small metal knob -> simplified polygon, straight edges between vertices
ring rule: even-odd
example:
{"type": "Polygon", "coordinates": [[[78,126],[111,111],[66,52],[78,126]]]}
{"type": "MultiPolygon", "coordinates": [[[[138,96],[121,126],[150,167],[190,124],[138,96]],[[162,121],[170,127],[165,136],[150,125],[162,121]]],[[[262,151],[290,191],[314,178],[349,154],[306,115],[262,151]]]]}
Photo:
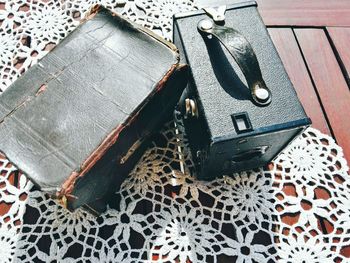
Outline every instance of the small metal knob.
{"type": "Polygon", "coordinates": [[[262,104],[260,105],[264,106],[270,103],[271,101],[271,95],[270,91],[266,88],[261,86],[262,85],[257,84],[254,86],[253,93],[253,97],[257,103],[262,104]]]}
{"type": "Polygon", "coordinates": [[[262,101],[266,101],[269,97],[269,93],[266,89],[260,88],[256,90],[255,93],[255,94],[258,99],[262,101]]]}
{"type": "Polygon", "coordinates": [[[205,31],[209,30],[213,28],[213,21],[210,19],[204,19],[200,21],[199,20],[198,27],[198,28],[205,31]]]}

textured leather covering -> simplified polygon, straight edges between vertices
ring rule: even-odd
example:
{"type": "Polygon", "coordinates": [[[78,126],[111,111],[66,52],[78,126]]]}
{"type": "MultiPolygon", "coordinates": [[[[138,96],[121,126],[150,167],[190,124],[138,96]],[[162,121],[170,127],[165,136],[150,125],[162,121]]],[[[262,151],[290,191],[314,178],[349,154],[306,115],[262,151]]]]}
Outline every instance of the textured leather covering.
{"type": "MultiPolygon", "coordinates": [[[[95,176],[105,173],[109,176],[118,163],[126,162],[127,157],[133,153],[128,150],[131,146],[135,149],[166,115],[165,110],[170,111],[182,91],[184,78],[179,81],[178,86],[165,84],[174,72],[185,72],[184,68],[178,65],[178,54],[175,46],[156,37],[147,30],[120,17],[97,5],[86,20],[47,55],[31,68],[0,96],[0,150],[39,186],[44,190],[62,196],[71,194],[78,178],[82,178],[105,153],[114,145],[119,142],[118,149],[112,147],[114,155],[107,158],[110,165],[96,171],[95,176]],[[150,106],[146,107],[155,98],[158,102],[150,106]],[[164,95],[173,97],[168,102],[164,95]]],[[[89,201],[89,194],[95,191],[101,196],[108,190],[110,180],[103,182],[102,176],[100,182],[86,187],[85,201],[89,201]]]]}
{"type": "MultiPolygon", "coordinates": [[[[250,1],[228,6],[226,13],[225,26],[238,31],[249,41],[257,57],[263,78],[272,95],[271,103],[267,106],[257,106],[252,102],[247,82],[239,66],[225,48],[214,37],[210,38],[202,35],[197,28],[198,22],[209,17],[201,10],[176,15],[174,25],[174,42],[183,53],[182,59],[188,63],[191,68],[192,82],[187,92],[189,97],[196,99],[199,115],[198,119],[185,120],[186,131],[189,136],[190,144],[193,154],[202,168],[205,166],[206,173],[210,178],[223,172],[237,171],[257,167],[267,163],[310,123],[298,99],[295,91],[257,10],[255,2],[250,1]],[[252,128],[242,133],[236,129],[233,119],[233,114],[247,114],[252,128]],[[237,155],[268,145],[268,151],[260,158],[248,158],[244,161],[232,161],[237,155]],[[252,138],[238,144],[238,140],[248,138],[252,138]],[[297,130],[284,133],[281,130],[297,130]],[[280,135],[271,135],[277,131],[280,135]]],[[[201,179],[207,175],[199,174],[201,179]]]]}

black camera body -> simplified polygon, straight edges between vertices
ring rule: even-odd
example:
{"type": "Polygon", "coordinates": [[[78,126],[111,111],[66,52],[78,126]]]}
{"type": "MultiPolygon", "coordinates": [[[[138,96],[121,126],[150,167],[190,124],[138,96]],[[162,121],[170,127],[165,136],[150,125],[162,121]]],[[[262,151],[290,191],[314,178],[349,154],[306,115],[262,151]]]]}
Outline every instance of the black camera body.
{"type": "Polygon", "coordinates": [[[221,175],[252,169],[263,166],[272,160],[289,144],[312,123],[306,115],[265,26],[258,12],[254,1],[233,4],[227,7],[211,8],[174,15],[174,42],[180,51],[181,60],[189,65],[191,69],[189,84],[182,95],[177,110],[182,118],[192,154],[196,166],[198,179],[209,180],[221,175]]]}

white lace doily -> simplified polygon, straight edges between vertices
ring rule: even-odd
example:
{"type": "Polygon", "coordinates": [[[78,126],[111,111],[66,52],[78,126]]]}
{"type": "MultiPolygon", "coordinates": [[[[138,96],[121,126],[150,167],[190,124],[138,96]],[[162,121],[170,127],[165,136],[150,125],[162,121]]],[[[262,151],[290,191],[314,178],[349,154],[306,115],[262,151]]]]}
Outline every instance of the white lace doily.
{"type": "MultiPolygon", "coordinates": [[[[350,182],[347,165],[341,149],[330,137],[310,128],[282,153],[275,161],[266,168],[242,173],[208,182],[197,181],[193,176],[192,164],[181,127],[177,131],[173,122],[169,122],[155,139],[152,147],[146,152],[138,165],[123,185],[122,190],[115,195],[116,204],[103,215],[95,218],[80,210],[70,213],[38,190],[4,157],[0,157],[0,262],[277,262],[349,262],[350,238],[350,182]]],[[[0,0],[0,87],[2,92],[20,75],[44,55],[70,31],[75,28],[90,6],[99,2],[166,37],[171,38],[171,14],[194,8],[194,2],[187,0],[138,0],[36,1],[16,0],[6,1],[0,0]]]]}

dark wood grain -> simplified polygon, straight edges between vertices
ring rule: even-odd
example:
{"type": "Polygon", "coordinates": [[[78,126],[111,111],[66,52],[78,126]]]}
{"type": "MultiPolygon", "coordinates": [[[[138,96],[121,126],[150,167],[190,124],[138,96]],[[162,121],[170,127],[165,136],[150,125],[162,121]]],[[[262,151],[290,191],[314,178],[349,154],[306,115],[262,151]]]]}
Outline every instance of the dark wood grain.
{"type": "Polygon", "coordinates": [[[270,35],[276,47],[291,80],[295,88],[299,98],[307,114],[312,119],[312,126],[317,129],[326,134],[331,135],[331,133],[326,120],[316,93],[298,46],[297,42],[291,28],[269,28],[270,35]]]}
{"type": "Polygon", "coordinates": [[[350,26],[350,0],[257,0],[259,10],[266,25],[275,26],[285,25],[286,26],[350,26]]]}
{"type": "Polygon", "coordinates": [[[343,68],[343,72],[347,80],[348,84],[350,83],[350,51],[349,47],[350,41],[350,28],[336,27],[328,27],[327,30],[332,41],[336,49],[339,56],[340,62],[342,64],[343,68]]]}
{"type": "Polygon", "coordinates": [[[311,73],[323,106],[326,112],[327,117],[331,126],[335,137],[339,145],[343,148],[344,154],[347,160],[350,160],[350,145],[349,141],[350,121],[350,96],[349,89],[344,78],[341,70],[330,44],[324,31],[320,29],[295,29],[295,32],[306,61],[308,67],[311,73]]]}

